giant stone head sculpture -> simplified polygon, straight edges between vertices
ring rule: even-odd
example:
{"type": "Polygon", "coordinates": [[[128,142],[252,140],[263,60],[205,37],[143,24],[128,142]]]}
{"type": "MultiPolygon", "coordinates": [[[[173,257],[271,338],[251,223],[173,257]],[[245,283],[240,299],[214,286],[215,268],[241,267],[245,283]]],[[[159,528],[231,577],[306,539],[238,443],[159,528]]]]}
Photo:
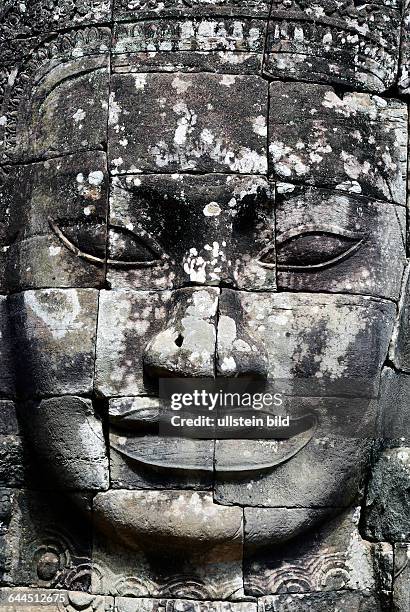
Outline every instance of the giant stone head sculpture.
{"type": "MultiPolygon", "coordinates": [[[[352,592],[374,588],[354,571],[358,557],[369,568],[372,545],[358,534],[357,513],[350,510],[361,498],[368,473],[374,426],[380,413],[380,378],[389,353],[395,369],[407,372],[405,349],[406,183],[407,168],[406,43],[397,90],[402,5],[394,0],[367,2],[230,0],[209,2],[118,0],[113,2],[79,1],[5,3],[1,40],[4,51],[0,127],[4,261],[4,353],[12,356],[4,368],[3,397],[17,396],[19,424],[30,454],[29,488],[67,495],[92,519],[93,545],[68,564],[61,558],[61,543],[31,549],[40,585],[87,589],[102,595],[230,600],[274,594],[276,610],[284,610],[280,593],[346,590],[352,592]],[[158,382],[164,377],[281,380],[294,390],[302,379],[306,391],[291,400],[297,414],[314,409],[319,424],[294,440],[193,440],[158,436],[158,382]]],[[[346,610],[363,608],[350,598],[346,610]]]]}

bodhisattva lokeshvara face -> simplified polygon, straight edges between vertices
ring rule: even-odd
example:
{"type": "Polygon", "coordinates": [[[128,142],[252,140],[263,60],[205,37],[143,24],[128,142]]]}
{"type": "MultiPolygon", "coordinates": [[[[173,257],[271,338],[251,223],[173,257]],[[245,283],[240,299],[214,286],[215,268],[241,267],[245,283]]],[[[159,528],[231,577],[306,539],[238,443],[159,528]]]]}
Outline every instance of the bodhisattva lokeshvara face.
{"type": "MultiPolygon", "coordinates": [[[[379,383],[394,330],[406,262],[406,185],[407,107],[402,97],[407,73],[402,69],[401,94],[397,88],[401,9],[400,2],[273,1],[151,2],[118,0],[114,2],[83,2],[28,2],[25,12],[12,3],[4,16],[6,31],[3,114],[0,118],[5,229],[5,289],[20,422],[38,465],[39,482],[50,476],[56,491],[72,491],[85,508],[92,502],[92,522],[117,545],[148,555],[159,552],[223,549],[227,541],[242,546],[245,517],[245,545],[275,547],[351,508],[365,483],[372,441],[368,433],[377,416],[379,383]],[[293,382],[307,379],[315,391],[293,401],[298,414],[314,408],[319,418],[315,431],[306,432],[303,445],[290,440],[191,440],[160,437],[156,430],[159,379],[168,376],[210,378],[246,377],[293,382]],[[355,381],[365,386],[362,398],[355,381]]],[[[139,587],[132,594],[153,595],[139,587]]]]}

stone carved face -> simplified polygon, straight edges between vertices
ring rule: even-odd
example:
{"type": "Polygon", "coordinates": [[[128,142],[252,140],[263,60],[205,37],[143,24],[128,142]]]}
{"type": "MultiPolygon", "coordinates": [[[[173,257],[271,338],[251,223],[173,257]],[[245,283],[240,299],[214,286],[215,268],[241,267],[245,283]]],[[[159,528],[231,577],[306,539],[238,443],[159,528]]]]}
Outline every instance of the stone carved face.
{"type": "MultiPolygon", "coordinates": [[[[287,539],[336,509],[348,507],[356,497],[367,462],[370,443],[365,436],[326,438],[330,430],[338,434],[346,415],[354,413],[359,428],[374,416],[375,404],[337,395],[299,398],[299,408],[316,406],[324,427],[301,449],[266,441],[161,440],[153,431],[157,405],[156,382],[162,376],[226,377],[255,376],[268,379],[367,380],[375,394],[393,331],[405,263],[405,177],[406,107],[399,100],[379,98],[382,66],[373,82],[364,80],[360,89],[370,93],[338,93],[325,77],[320,84],[275,81],[285,69],[273,51],[260,66],[264,24],[250,15],[243,26],[244,50],[221,49],[211,18],[193,25],[203,56],[182,44],[176,51],[155,22],[148,33],[121,20],[116,26],[109,68],[108,37],[103,27],[71,40],[71,48],[49,67],[35,74],[33,94],[11,142],[5,167],[4,198],[10,205],[7,282],[12,294],[8,300],[12,346],[19,359],[16,378],[24,421],[31,432],[37,454],[56,475],[55,486],[75,491],[93,491],[95,519],[131,547],[155,545],[177,548],[191,540],[216,544],[239,537],[244,506],[250,521],[257,508],[276,508],[277,521],[250,536],[257,545],[279,542],[278,521],[294,509],[287,539]],[[271,468],[261,470],[271,456],[271,468]]],[[[227,32],[235,31],[232,18],[225,18],[227,32]]],[[[178,22],[171,15],[169,30],[178,22]]]]}

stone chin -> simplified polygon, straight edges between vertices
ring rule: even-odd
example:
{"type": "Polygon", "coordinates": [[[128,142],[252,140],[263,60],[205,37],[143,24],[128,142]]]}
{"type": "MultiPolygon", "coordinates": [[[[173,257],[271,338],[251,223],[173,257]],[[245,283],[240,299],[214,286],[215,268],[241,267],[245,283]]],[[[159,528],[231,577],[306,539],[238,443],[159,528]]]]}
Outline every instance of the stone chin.
{"type": "Polygon", "coordinates": [[[127,546],[133,548],[190,550],[187,546],[192,545],[210,548],[226,542],[241,543],[243,515],[242,507],[222,506],[214,503],[212,492],[182,491],[161,491],[111,490],[97,494],[94,504],[94,520],[103,531],[118,538],[127,546]]]}
{"type": "Polygon", "coordinates": [[[276,545],[286,542],[340,512],[340,508],[245,508],[237,506],[224,506],[214,502],[212,492],[182,491],[151,491],[111,490],[106,492],[98,493],[94,502],[93,519],[97,528],[105,534],[113,541],[121,541],[127,548],[155,553],[161,551],[185,552],[194,549],[204,551],[222,547],[227,551],[242,545],[242,531],[244,527],[248,546],[254,548],[276,545]]]}

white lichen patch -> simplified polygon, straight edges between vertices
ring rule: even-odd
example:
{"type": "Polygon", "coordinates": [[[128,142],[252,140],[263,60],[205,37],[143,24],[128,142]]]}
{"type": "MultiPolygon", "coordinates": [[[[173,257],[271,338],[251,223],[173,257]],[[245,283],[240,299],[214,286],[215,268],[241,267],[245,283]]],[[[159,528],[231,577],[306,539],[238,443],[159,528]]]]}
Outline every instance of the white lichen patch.
{"type": "Polygon", "coordinates": [[[188,113],[179,120],[174,135],[174,142],[175,148],[173,149],[164,141],[160,141],[154,145],[149,147],[149,152],[153,157],[157,166],[161,168],[177,163],[185,170],[196,169],[199,158],[208,157],[218,164],[236,172],[247,174],[267,174],[267,155],[243,146],[235,150],[231,150],[221,138],[215,137],[212,142],[202,139],[197,141],[190,137],[196,124],[197,117],[188,113]]]}
{"type": "Polygon", "coordinates": [[[55,256],[59,255],[61,252],[61,247],[59,246],[55,246],[51,245],[49,248],[49,252],[50,256],[54,257],[55,256]]]}
{"type": "Polygon", "coordinates": [[[211,217],[218,216],[220,215],[222,211],[218,203],[213,201],[209,203],[204,207],[203,212],[204,216],[211,217]]]}
{"type": "Polygon", "coordinates": [[[206,270],[207,262],[200,256],[196,256],[192,254],[187,254],[184,258],[183,266],[184,272],[188,275],[191,282],[204,284],[206,281],[206,270]]]}
{"type": "Polygon", "coordinates": [[[116,173],[121,165],[123,165],[124,161],[122,157],[121,157],[111,160],[111,163],[114,168],[113,172],[116,173]]]}
{"type": "Polygon", "coordinates": [[[116,126],[119,122],[119,117],[122,111],[122,110],[119,104],[115,99],[115,91],[110,92],[109,105],[109,114],[108,121],[110,126],[116,126]]]}
{"type": "Polygon", "coordinates": [[[86,112],[81,108],[80,108],[74,113],[73,117],[74,121],[78,124],[85,119],[86,115],[86,112]]]}
{"type": "Polygon", "coordinates": [[[50,333],[51,337],[56,340],[60,340],[64,338],[74,330],[81,330],[85,324],[81,318],[81,308],[77,290],[73,289],[63,290],[56,290],[48,289],[40,291],[26,291],[24,294],[24,304],[26,309],[32,313],[31,316],[38,319],[50,333]]]}
{"type": "Polygon", "coordinates": [[[186,80],[188,79],[182,77],[178,73],[175,77],[171,83],[171,86],[176,90],[178,94],[184,94],[192,84],[190,80],[186,80]]]}
{"type": "Polygon", "coordinates": [[[96,186],[97,186],[101,185],[104,179],[104,175],[103,172],[98,170],[99,171],[94,171],[90,172],[88,176],[88,180],[89,184],[96,186]]]}
{"type": "Polygon", "coordinates": [[[147,77],[148,75],[144,73],[140,73],[136,75],[134,79],[135,87],[138,90],[142,90],[144,89],[147,82],[147,77]]]}
{"type": "Polygon", "coordinates": [[[252,126],[254,133],[262,137],[267,137],[267,129],[266,120],[264,116],[261,115],[251,120],[252,126]]]}
{"type": "Polygon", "coordinates": [[[228,87],[231,87],[234,83],[235,85],[236,78],[234,77],[236,76],[224,74],[226,75],[223,75],[221,81],[220,80],[221,85],[228,87]]]}
{"type": "Polygon", "coordinates": [[[237,368],[235,359],[231,356],[229,357],[224,357],[220,365],[220,368],[222,372],[226,373],[231,372],[235,372],[237,368]]]}
{"type": "Polygon", "coordinates": [[[200,136],[200,138],[202,142],[209,144],[211,144],[214,142],[215,138],[215,137],[209,129],[205,128],[201,131],[200,136]]]}
{"type": "Polygon", "coordinates": [[[177,126],[175,131],[173,140],[176,146],[181,146],[185,144],[188,136],[193,132],[197,122],[197,116],[195,112],[189,109],[184,102],[180,102],[174,105],[173,109],[176,114],[181,115],[177,122],[177,126]]]}
{"type": "Polygon", "coordinates": [[[368,175],[371,168],[369,161],[365,161],[361,164],[355,156],[344,151],[341,152],[341,157],[344,163],[343,162],[344,171],[351,179],[356,180],[363,174],[368,175]]]}
{"type": "Polygon", "coordinates": [[[230,350],[237,336],[237,331],[236,324],[235,320],[230,317],[225,315],[221,315],[218,322],[218,346],[221,351],[230,350]]]}

